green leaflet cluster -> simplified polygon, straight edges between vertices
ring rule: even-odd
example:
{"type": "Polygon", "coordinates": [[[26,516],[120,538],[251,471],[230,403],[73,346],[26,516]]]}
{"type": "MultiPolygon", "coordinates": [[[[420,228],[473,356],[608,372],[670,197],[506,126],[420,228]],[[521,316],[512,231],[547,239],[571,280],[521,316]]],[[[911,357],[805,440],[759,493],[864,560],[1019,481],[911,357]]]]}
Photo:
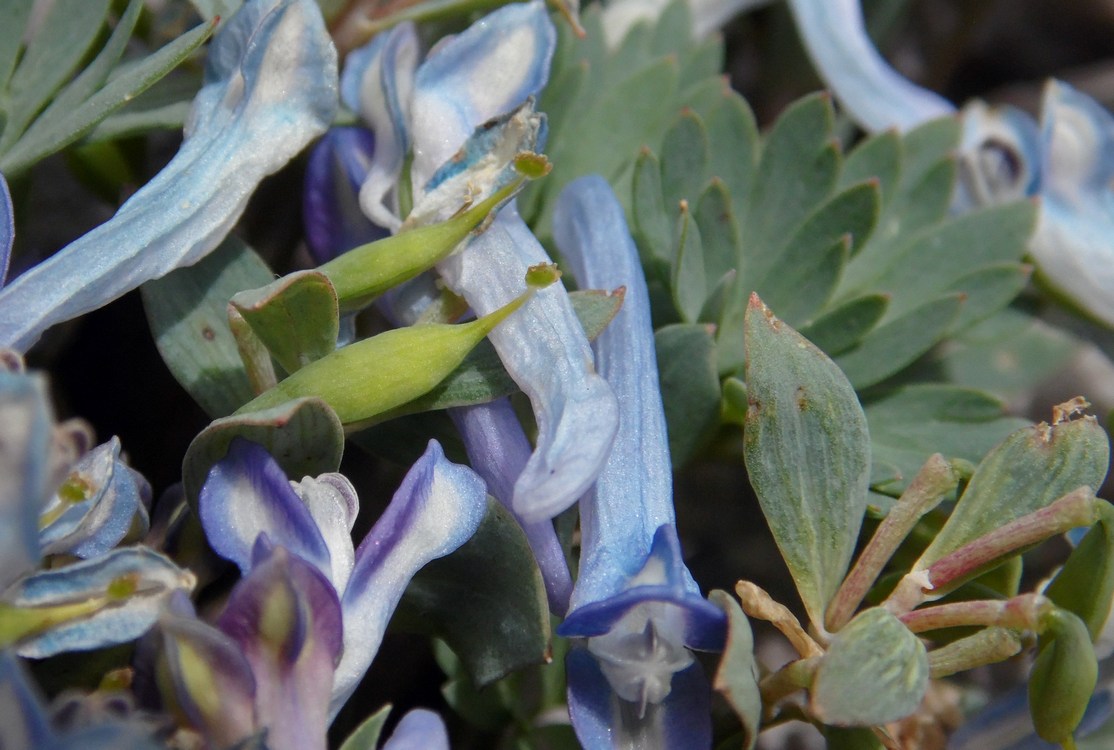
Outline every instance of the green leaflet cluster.
{"type": "MultiPolygon", "coordinates": [[[[24,29],[29,25],[32,2],[6,3],[0,12],[0,171],[9,179],[19,175],[36,162],[84,138],[119,109],[167,75],[201,45],[215,29],[211,23],[197,27],[145,58],[121,62],[144,5],[141,0],[131,0],[105,39],[102,33],[110,17],[111,0],[60,0],[52,5],[39,30],[23,50],[24,29]]],[[[129,114],[130,119],[107,128],[101,137],[108,138],[158,125],[169,113],[163,106],[146,115],[129,114]]],[[[182,106],[172,107],[173,120],[182,116],[182,106]]]]}

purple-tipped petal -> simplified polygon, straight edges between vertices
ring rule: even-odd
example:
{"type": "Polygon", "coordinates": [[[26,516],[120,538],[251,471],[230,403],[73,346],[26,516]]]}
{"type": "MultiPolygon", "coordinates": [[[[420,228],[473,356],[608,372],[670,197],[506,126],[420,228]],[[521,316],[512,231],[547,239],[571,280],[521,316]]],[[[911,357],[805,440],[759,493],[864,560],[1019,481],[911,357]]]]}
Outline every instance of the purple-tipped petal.
{"type": "Polygon", "coordinates": [[[256,706],[259,725],[268,729],[267,746],[276,750],[310,750],[326,747],[329,703],[335,668],[343,646],[340,602],[332,585],[322,573],[310,564],[280,546],[268,549],[260,539],[251,573],[236,585],[217,624],[242,650],[256,678],[256,706]]]}
{"type": "Polygon", "coordinates": [[[196,581],[195,576],[162,555],[142,547],[115,549],[99,558],[32,575],[18,581],[5,591],[2,600],[7,605],[24,608],[42,608],[87,602],[103,602],[104,606],[96,611],[61,622],[19,644],[16,650],[20,655],[31,658],[41,658],[66,651],[88,650],[131,641],[146,632],[155,621],[169,597],[177,590],[191,591],[196,581]]]}
{"type": "Polygon", "coordinates": [[[1043,159],[1040,190],[1041,208],[1037,230],[1030,244],[1030,252],[1044,278],[1089,313],[1107,325],[1114,326],[1114,187],[1114,116],[1091,98],[1060,82],[1051,81],[1046,88],[1042,108],[1041,134],[1043,159]]]}
{"type": "Polygon", "coordinates": [[[381,750],[449,750],[448,734],[444,723],[438,714],[425,709],[413,709],[404,716],[381,750]]]}
{"type": "Polygon", "coordinates": [[[867,33],[858,0],[789,0],[789,6],[794,16],[797,28],[816,69],[846,111],[862,127],[871,132],[894,128],[907,130],[929,120],[954,114],[955,107],[937,94],[913,84],[895,71],[876,50],[867,33]]]}
{"type": "Polygon", "coordinates": [[[199,620],[191,613],[174,613],[169,609],[158,618],[169,686],[175,691],[172,699],[211,745],[218,747],[230,747],[255,733],[257,726],[255,703],[256,679],[240,645],[220,630],[199,620]]]}
{"type": "Polygon", "coordinates": [[[265,532],[274,544],[280,545],[314,565],[326,575],[330,574],[332,567],[330,551],[312,514],[292,487],[282,470],[266,450],[257,444],[236,438],[231,444],[227,455],[211,469],[199,497],[199,515],[209,543],[217,554],[235,563],[245,576],[252,566],[252,551],[259,535],[265,532]]]}
{"type": "Polygon", "coordinates": [[[685,750],[711,747],[712,740],[710,688],[699,664],[695,663],[674,675],[671,692],[662,702],[641,704],[621,700],[612,690],[596,659],[583,647],[572,647],[566,659],[569,713],[579,741],[586,750],[614,750],[618,748],[659,748],[663,750],[685,750]]]}
{"type": "Polygon", "coordinates": [[[4,176],[0,173],[0,289],[4,286],[10,264],[10,257],[15,235],[14,212],[9,189],[4,176]]]}
{"type": "Polygon", "coordinates": [[[51,747],[55,736],[43,707],[43,701],[36,686],[32,683],[18,658],[8,650],[0,650],[0,718],[0,748],[36,748],[51,747]]]}
{"type": "Polygon", "coordinates": [[[359,205],[360,188],[368,174],[375,149],[375,139],[371,132],[359,127],[339,127],[330,129],[312,150],[307,163],[303,204],[303,221],[308,246],[315,261],[322,264],[355,247],[387,236],[388,230],[371,222],[363,213],[359,205]]]}
{"type": "MultiPolygon", "coordinates": [[[[575,502],[591,486],[606,458],[618,425],[617,406],[610,388],[593,368],[591,350],[563,286],[557,283],[541,291],[489,335],[507,371],[531,401],[538,429],[536,448],[516,482],[512,504],[515,513],[529,523],[552,518],[575,502]]],[[[462,294],[477,314],[487,314],[521,294],[527,269],[532,265],[551,262],[543,247],[509,205],[488,229],[437,266],[449,287],[462,294]]]]}
{"type": "Polygon", "coordinates": [[[512,505],[514,484],[530,457],[531,447],[508,399],[500,399],[493,402],[448,410],[463,438],[470,463],[487,485],[488,491],[510,510],[523,528],[544,580],[551,612],[561,617],[567,610],[572,588],[571,576],[565,556],[551,521],[547,520],[528,522],[515,514],[512,505]]]}
{"type": "Polygon", "coordinates": [[[210,49],[206,82],[194,101],[183,146],[171,162],[122,206],[113,218],[0,289],[0,345],[26,351],[48,327],[102,306],[151,279],[159,277],[180,266],[192,264],[216,247],[238,218],[259,181],[281,167],[331,124],[336,108],[336,53],[314,0],[250,0],[218,34],[210,49]]]}
{"type": "MultiPolygon", "coordinates": [[[[591,493],[582,504],[582,561],[571,607],[602,600],[620,591],[645,562],[654,536],[660,526],[674,524],[671,463],[659,384],[648,293],[639,257],[619,205],[608,183],[600,176],[587,176],[571,182],[559,196],[554,216],[554,239],[582,288],[626,288],[622,309],[595,342],[597,369],[618,397],[620,427],[611,451],[591,493]]],[[[699,591],[693,582],[689,589],[699,591]]]]}
{"type": "Polygon", "coordinates": [[[141,507],[141,496],[147,481],[133,472],[119,459],[121,445],[116,437],[85,454],[73,467],[68,477],[39,516],[48,522],[39,533],[43,554],[67,552],[84,559],[98,557],[114,547],[125,537],[141,507]]]}
{"type": "Polygon", "coordinates": [[[474,534],[485,514],[487,494],[482,480],[471,469],[449,462],[437,441],[430,441],[426,451],[407,474],[388,507],[358,548],[354,570],[342,598],[344,622],[344,653],[336,671],[331,709],[333,716],[349,697],[377,653],[390,617],[410,580],[426,563],[455,551],[474,534]]]}
{"type": "Polygon", "coordinates": [[[340,592],[345,589],[354,564],[355,552],[351,534],[359,509],[359,503],[355,488],[347,478],[338,473],[326,473],[315,478],[305,477],[300,483],[290,482],[291,486],[306,506],[329,551],[330,557],[330,569],[328,575],[335,589],[340,592]]]}
{"type": "Polygon", "coordinates": [[[0,371],[0,591],[17,578],[35,568],[40,558],[38,519],[41,508],[50,490],[48,483],[52,425],[53,419],[45,393],[45,385],[42,376],[0,371]]]}
{"type": "Polygon", "coordinates": [[[415,127],[412,134],[414,155],[413,172],[415,185],[422,185],[457,151],[480,125],[515,108],[529,97],[537,95],[548,80],[550,62],[556,42],[556,34],[543,2],[537,1],[507,5],[489,14],[463,32],[437,46],[418,70],[415,78],[411,114],[415,127]]]}
{"type": "Polygon", "coordinates": [[[409,130],[411,97],[419,52],[417,34],[414,24],[407,22],[373,38],[367,45],[354,51],[348,56],[341,81],[342,96],[348,107],[358,112],[375,133],[376,148],[368,175],[360,192],[360,204],[367,216],[380,225],[396,230],[400,223],[396,184],[400,176],[404,158],[411,147],[411,136],[409,130]]]}

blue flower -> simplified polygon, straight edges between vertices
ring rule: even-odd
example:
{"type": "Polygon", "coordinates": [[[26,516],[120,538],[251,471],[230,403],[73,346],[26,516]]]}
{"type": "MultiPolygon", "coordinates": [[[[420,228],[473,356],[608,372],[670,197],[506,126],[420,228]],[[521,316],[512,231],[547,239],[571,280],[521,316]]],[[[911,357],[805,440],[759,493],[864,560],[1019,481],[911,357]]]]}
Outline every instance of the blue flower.
{"type": "Polygon", "coordinates": [[[260,540],[265,538],[267,547],[282,548],[323,575],[340,601],[343,624],[343,655],[332,678],[330,712],[334,716],[354,690],[376,654],[391,616],[412,576],[429,561],[449,554],[474,535],[486,511],[486,493],[482,480],[468,468],[448,462],[436,441],[431,441],[425,453],[409,471],[387,509],[355,551],[350,534],[359,507],[352,485],[340,474],[328,474],[296,484],[289,482],[275,461],[262,447],[239,439],[232,444],[226,458],[213,467],[199,497],[199,515],[210,544],[217,553],[235,563],[245,576],[251,576],[258,562],[260,540]]]}
{"type": "MultiPolygon", "coordinates": [[[[508,5],[490,14],[460,34],[440,43],[419,66],[415,27],[404,23],[350,54],[341,82],[342,97],[374,131],[377,142],[372,164],[359,196],[361,205],[371,221],[393,228],[445,218],[467,202],[483,197],[512,177],[511,161],[520,151],[535,149],[544,137],[544,119],[533,112],[531,99],[546,83],[556,34],[541,2],[508,5]],[[414,207],[406,218],[401,215],[409,196],[414,207]]],[[[532,402],[538,430],[537,446],[516,479],[510,506],[527,523],[547,520],[572,504],[593,481],[607,454],[617,423],[614,396],[592,368],[590,349],[563,287],[554,284],[540,293],[489,336],[508,371],[532,402]]],[[[462,295],[477,314],[486,314],[518,295],[527,268],[550,259],[511,205],[504,208],[492,225],[438,265],[437,271],[449,288],[462,295]]]]}
{"type": "MultiPolygon", "coordinates": [[[[204,85],[194,101],[181,149],[168,165],[121,207],[113,218],[13,280],[0,291],[0,346],[25,351],[51,326],[100,307],[149,280],[198,261],[218,245],[241,214],[258,182],[284,165],[330,124],[337,108],[336,53],[314,0],[249,0],[217,35],[210,46],[204,85]]],[[[0,234],[0,248],[10,239],[10,220],[0,234]]]]}
{"type": "Polygon", "coordinates": [[[581,285],[594,288],[626,287],[623,308],[595,343],[597,368],[619,399],[620,427],[611,452],[593,487],[580,502],[582,550],[580,568],[567,619],[557,628],[560,635],[586,639],[586,645],[571,651],[568,662],[570,712],[580,741],[588,748],[633,747],[689,748],[710,746],[709,685],[689,649],[721,650],[726,631],[723,612],[705,599],[682,561],[672,502],[670,455],[658,380],[648,293],[639,258],[618,203],[605,179],[591,175],[570,183],[559,197],[554,221],[555,239],[581,285]]]}
{"type": "MultiPolygon", "coordinates": [[[[1039,223],[1028,248],[1042,279],[1100,322],[1114,327],[1114,122],[1114,116],[1091,98],[1058,81],[1050,81],[1044,92],[1040,123],[1013,107],[993,109],[975,101],[958,112],[963,122],[963,136],[959,154],[961,179],[954,206],[960,211],[1027,197],[1039,198],[1039,223]]],[[[943,98],[904,79],[882,59],[867,35],[857,0],[790,0],[790,6],[804,42],[819,72],[850,116],[866,130],[910,129],[930,119],[958,114],[956,108],[943,98]]]]}

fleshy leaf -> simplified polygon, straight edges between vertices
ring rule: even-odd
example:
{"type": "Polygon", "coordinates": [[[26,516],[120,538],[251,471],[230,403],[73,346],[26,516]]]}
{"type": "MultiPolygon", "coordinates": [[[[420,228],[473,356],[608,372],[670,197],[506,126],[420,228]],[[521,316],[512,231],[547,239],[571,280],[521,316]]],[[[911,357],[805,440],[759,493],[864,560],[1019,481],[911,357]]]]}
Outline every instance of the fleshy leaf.
{"type": "Polygon", "coordinates": [[[0,291],[0,343],[22,349],[30,347],[46,328],[104,305],[142,283],[199,260],[214,248],[239,216],[259,180],[281,167],[332,120],[335,109],[335,53],[315,3],[304,0],[252,0],[224,27],[210,50],[207,81],[196,99],[182,148],[168,166],[121,207],[115,217],[25,273],[0,291]]]}
{"type": "Polygon", "coordinates": [[[813,623],[823,623],[824,609],[847,570],[866,506],[870,466],[870,444],[865,417],[848,380],[830,359],[775,316],[755,295],[751,299],[746,320],[746,383],[749,403],[744,430],[744,457],[752,486],[813,623]]]}
{"type": "Polygon", "coordinates": [[[881,608],[872,608],[861,613],[835,635],[817,670],[811,690],[811,708],[816,717],[825,723],[840,726],[863,726],[878,725],[903,718],[916,710],[926,692],[929,677],[928,660],[924,645],[892,614],[881,608]]]}
{"type": "Polygon", "coordinates": [[[1109,461],[1109,443],[1106,434],[1092,416],[1052,423],[1043,423],[1014,431],[982,460],[945,525],[916,563],[915,568],[922,569],[974,539],[1024,515],[1039,510],[1058,498],[1083,485],[1098,489],[1105,477],[1109,461]]]}
{"type": "Polygon", "coordinates": [[[369,716],[348,736],[340,747],[340,750],[374,750],[378,745],[378,739],[387,720],[392,707],[389,703],[369,716]]]}
{"type": "Polygon", "coordinates": [[[1092,640],[1098,639],[1109,617],[1114,589],[1114,541],[1107,520],[1100,520],[1087,533],[1077,545],[1063,566],[1043,593],[1060,607],[1073,613],[1081,619],[1087,627],[1092,640]]]}
{"type": "Polygon", "coordinates": [[[714,338],[707,326],[696,324],[676,324],[658,329],[654,334],[657,364],[668,431],[669,450],[674,466],[680,467],[695,455],[719,425],[721,392],[717,369],[714,338]]]}
{"type": "Polygon", "coordinates": [[[739,605],[730,595],[720,589],[709,593],[709,600],[724,610],[728,618],[728,634],[724,652],[715,679],[714,688],[725,697],[742,723],[744,736],[743,750],[751,750],[756,742],[761,721],[762,705],[758,687],[759,673],[754,651],[754,640],[750,625],[739,605]]]}

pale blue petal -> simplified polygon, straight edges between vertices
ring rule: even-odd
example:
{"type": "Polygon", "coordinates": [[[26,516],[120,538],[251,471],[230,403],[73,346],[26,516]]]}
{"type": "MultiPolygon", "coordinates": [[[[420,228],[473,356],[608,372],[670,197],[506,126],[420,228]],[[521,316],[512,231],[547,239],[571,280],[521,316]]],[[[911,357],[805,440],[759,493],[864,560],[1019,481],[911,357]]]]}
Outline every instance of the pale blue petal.
{"type": "Polygon", "coordinates": [[[1021,199],[1037,192],[1041,178],[1041,139],[1037,125],[1027,113],[1009,105],[992,107],[976,100],[964,106],[961,117],[963,132],[959,152],[959,168],[958,193],[953,203],[953,210],[960,212],[1021,199]]]}
{"type": "Polygon", "coordinates": [[[4,594],[3,603],[17,607],[45,607],[105,597],[108,586],[119,579],[131,579],[135,585],[135,592],[126,598],[83,618],[59,624],[46,632],[20,643],[17,650],[20,655],[31,658],[41,658],[66,651],[88,650],[131,641],[143,634],[155,621],[170,595],[177,590],[191,591],[197,580],[190,571],[180,568],[165,556],[143,547],[116,549],[97,559],[79,562],[63,568],[37,573],[15,582],[4,594]]]}
{"type": "Polygon", "coordinates": [[[314,478],[306,477],[299,483],[291,482],[292,487],[307,508],[329,551],[330,563],[329,578],[337,591],[344,591],[354,564],[355,552],[351,532],[359,511],[359,503],[355,488],[347,478],[338,473],[326,473],[314,478]]]}
{"type": "MultiPolygon", "coordinates": [[[[513,513],[512,502],[514,485],[530,457],[531,446],[509,400],[504,398],[488,403],[450,409],[450,413],[464,441],[470,463],[487,485],[488,491],[513,513]]],[[[572,581],[566,558],[551,520],[527,522],[514,514],[525,533],[544,580],[551,613],[562,617],[567,610],[572,588],[572,581]]]]}
{"type": "Polygon", "coordinates": [[[364,121],[375,133],[376,147],[368,175],[360,191],[360,204],[367,216],[379,225],[395,230],[399,227],[398,197],[395,191],[405,156],[411,147],[410,122],[410,103],[419,53],[418,39],[414,24],[407,22],[373,38],[371,42],[348,55],[341,83],[342,97],[349,107],[360,114],[364,121]]]}
{"type": "Polygon", "coordinates": [[[39,692],[28,676],[19,659],[8,650],[0,650],[0,748],[37,748],[50,747],[54,738],[39,692]]]}
{"type": "Polygon", "coordinates": [[[422,185],[453,156],[478,127],[490,119],[506,113],[540,92],[548,79],[550,62],[556,42],[556,34],[543,1],[507,5],[487,15],[456,36],[438,45],[417,71],[410,113],[414,127],[412,134],[414,158],[412,172],[415,185],[422,185]]]}
{"type": "Polygon", "coordinates": [[[833,92],[838,102],[861,127],[872,132],[893,128],[908,130],[931,119],[954,114],[955,108],[945,99],[912,83],[893,70],[878,52],[867,34],[858,0],[789,0],[789,6],[794,16],[798,30],[817,71],[833,92]]]}
{"type": "MultiPolygon", "coordinates": [[[[538,430],[535,450],[515,484],[512,509],[528,523],[553,517],[571,505],[590,487],[607,457],[618,423],[615,395],[593,367],[591,350],[563,285],[555,284],[542,291],[488,335],[508,372],[531,401],[538,430]]],[[[529,266],[552,261],[511,205],[504,208],[489,228],[437,266],[447,285],[466,299],[476,314],[488,314],[523,293],[525,275],[529,266]]]]}
{"type": "Polygon", "coordinates": [[[40,541],[44,555],[67,552],[84,559],[100,556],[117,545],[129,531],[138,512],[146,516],[141,503],[142,493],[150,491],[145,480],[120,461],[120,441],[115,437],[108,442],[96,447],[84,456],[71,468],[68,480],[82,483],[88,499],[75,503],[56,494],[41,513],[49,516],[60,510],[65,509],[56,519],[40,531],[40,541]]]}
{"type": "Polygon", "coordinates": [[[579,577],[572,599],[573,610],[585,603],[599,601],[617,593],[642,566],[649,553],[654,535],[660,526],[674,524],[671,465],[664,413],[660,393],[648,293],[638,253],[627,227],[623,212],[606,180],[598,176],[587,176],[569,183],[559,196],[554,216],[554,239],[581,288],[612,289],[626,287],[622,308],[595,342],[597,369],[618,398],[620,427],[611,451],[595,485],[581,505],[582,555],[579,577]]]}
{"type": "Polygon", "coordinates": [[[35,568],[40,558],[38,527],[39,513],[50,491],[48,484],[51,437],[53,417],[45,394],[45,384],[42,376],[0,371],[0,591],[17,578],[35,568]]]}
{"type": "Polygon", "coordinates": [[[199,495],[198,513],[210,545],[217,554],[235,563],[245,575],[251,570],[254,546],[260,534],[267,534],[272,543],[283,546],[329,575],[332,567],[330,551],[312,514],[290,484],[281,468],[265,449],[257,444],[238,438],[231,443],[226,457],[212,467],[199,495]]]}
{"type": "Polygon", "coordinates": [[[1114,326],[1114,187],[1114,116],[1091,98],[1062,83],[1053,81],[1046,88],[1042,111],[1041,133],[1044,158],[1040,191],[1041,209],[1037,230],[1030,243],[1030,252],[1044,278],[1086,311],[1107,325],[1114,326]]]}
{"type": "Polygon", "coordinates": [[[443,721],[435,712],[424,709],[414,709],[407,713],[399,723],[381,750],[449,750],[448,734],[443,721]]]}
{"type": "Polygon", "coordinates": [[[10,264],[10,257],[15,234],[14,211],[8,186],[4,177],[0,173],[0,289],[4,285],[10,264]]]}
{"type": "Polygon", "coordinates": [[[342,595],[344,651],[334,679],[331,713],[335,716],[357,685],[378,651],[390,617],[410,580],[426,563],[453,552],[474,534],[485,514],[487,493],[482,480],[469,468],[449,462],[437,441],[430,441],[428,448],[407,474],[387,509],[361,543],[356,554],[356,563],[347,589],[342,595]]]}
{"type": "Polygon", "coordinates": [[[0,292],[0,345],[26,351],[48,327],[100,307],[145,282],[201,259],[221,241],[238,218],[259,181],[281,167],[330,125],[336,109],[336,54],[314,0],[250,0],[219,34],[211,49],[207,82],[195,99],[186,139],[173,161],[119,209],[110,220],[14,280],[0,292]]]}

